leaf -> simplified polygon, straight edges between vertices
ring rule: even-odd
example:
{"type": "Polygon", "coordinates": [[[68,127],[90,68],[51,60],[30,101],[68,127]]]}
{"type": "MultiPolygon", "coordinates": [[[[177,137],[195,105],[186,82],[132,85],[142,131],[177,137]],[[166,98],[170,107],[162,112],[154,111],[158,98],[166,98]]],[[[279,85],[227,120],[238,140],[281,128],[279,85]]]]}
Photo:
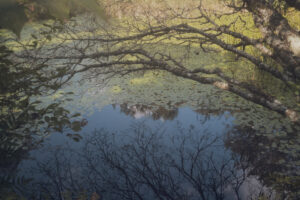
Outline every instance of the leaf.
{"type": "Polygon", "coordinates": [[[53,109],[57,107],[58,106],[60,105],[57,103],[53,103],[51,104],[46,108],[49,109],[53,109]]]}
{"type": "Polygon", "coordinates": [[[47,8],[48,12],[49,12],[48,14],[58,19],[63,20],[69,18],[70,14],[70,8],[68,4],[68,1],[64,0],[53,0],[49,1],[49,0],[47,1],[43,1],[40,3],[44,6],[43,7],[47,8]]]}
{"type": "Polygon", "coordinates": [[[82,138],[82,136],[78,134],[73,134],[69,133],[66,135],[75,141],[75,142],[79,142],[82,138]]]}
{"type": "Polygon", "coordinates": [[[72,117],[78,117],[82,115],[80,113],[76,113],[71,116],[72,117]]]}
{"type": "MultiPolygon", "coordinates": [[[[33,0],[20,4],[15,0],[0,0],[0,28],[8,29],[12,31],[19,37],[22,29],[25,24],[29,19],[33,21],[37,21],[41,19],[46,19],[55,18],[64,21],[65,19],[69,19],[72,15],[76,15],[85,12],[93,12],[99,16],[104,18],[104,13],[103,9],[99,5],[96,0],[33,0]],[[29,6],[36,6],[40,9],[35,9],[33,8],[27,16],[25,12],[25,7],[29,6]]],[[[48,40],[51,40],[51,37],[47,37],[48,40]]]]}
{"type": "Polygon", "coordinates": [[[31,34],[31,37],[35,39],[38,39],[37,36],[36,36],[33,34],[31,34]]]}
{"type": "Polygon", "coordinates": [[[31,46],[35,48],[37,47],[38,43],[37,41],[33,41],[32,45],[31,46]]]}
{"type": "Polygon", "coordinates": [[[18,3],[12,0],[1,0],[0,7],[0,28],[3,28],[8,29],[12,31],[19,37],[20,35],[20,33],[23,27],[28,20],[27,15],[26,17],[25,11],[23,6],[16,4],[18,3]]]}
{"type": "Polygon", "coordinates": [[[85,119],[82,119],[80,123],[82,127],[86,126],[88,123],[89,122],[85,119]]]}
{"type": "Polygon", "coordinates": [[[101,7],[97,2],[96,0],[83,0],[85,1],[79,0],[74,0],[72,1],[75,7],[75,9],[82,9],[82,11],[87,11],[94,12],[94,13],[103,17],[104,17],[103,15],[104,11],[101,7]]]}
{"type": "Polygon", "coordinates": [[[52,37],[49,35],[48,36],[47,34],[46,39],[50,41],[52,40],[52,37]]]}
{"type": "Polygon", "coordinates": [[[79,121],[74,121],[73,123],[72,121],[71,128],[72,130],[76,132],[80,131],[81,129],[81,122],[79,121]]]}
{"type": "Polygon", "coordinates": [[[101,7],[97,2],[96,0],[49,0],[45,1],[39,1],[40,5],[41,5],[48,10],[48,14],[53,17],[60,20],[64,20],[70,18],[72,14],[73,15],[76,15],[85,12],[93,12],[98,15],[102,17],[104,17],[103,13],[104,13],[103,9],[101,7]]]}
{"type": "Polygon", "coordinates": [[[39,100],[38,100],[36,101],[35,101],[31,104],[39,104],[43,102],[39,100]]]}

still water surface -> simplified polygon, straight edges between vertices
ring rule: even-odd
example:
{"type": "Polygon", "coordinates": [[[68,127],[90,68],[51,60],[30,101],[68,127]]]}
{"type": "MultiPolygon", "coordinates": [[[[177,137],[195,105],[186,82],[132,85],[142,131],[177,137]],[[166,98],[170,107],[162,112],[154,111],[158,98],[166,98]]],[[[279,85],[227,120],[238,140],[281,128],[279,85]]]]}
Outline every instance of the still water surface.
{"type": "Polygon", "coordinates": [[[95,79],[88,79],[81,77],[75,77],[73,82],[51,94],[42,96],[36,95],[30,98],[31,102],[38,101],[35,110],[42,109],[56,103],[51,113],[55,113],[52,117],[48,114],[43,115],[39,114],[38,119],[32,117],[26,118],[21,127],[13,129],[7,128],[1,131],[17,133],[15,137],[8,135],[2,140],[1,153],[1,196],[3,200],[12,197],[19,199],[138,199],[256,199],[262,196],[272,199],[280,192],[297,193],[299,167],[297,163],[298,154],[296,136],[286,135],[284,119],[257,106],[249,103],[230,94],[219,91],[210,86],[197,85],[193,82],[166,75],[162,76],[147,73],[136,76],[130,76],[112,80],[108,84],[102,85],[95,79]],[[66,122],[66,116],[70,116],[71,126],[66,122]],[[29,129],[21,129],[29,124],[29,129]],[[287,180],[290,185],[283,186],[287,180]]]}
{"type": "MultiPolygon", "coordinates": [[[[199,84],[190,80],[185,80],[165,73],[149,72],[112,78],[108,83],[101,82],[101,77],[92,76],[94,72],[87,72],[76,76],[63,87],[55,88],[49,92],[40,92],[39,81],[34,82],[37,72],[25,69],[24,73],[17,73],[7,70],[5,56],[1,58],[6,65],[1,65],[0,116],[0,199],[178,199],[260,199],[283,199],[287,196],[297,199],[300,190],[299,185],[300,166],[299,162],[300,144],[299,127],[295,126],[282,116],[238,97],[225,91],[220,91],[212,86],[199,84]]],[[[193,64],[205,66],[208,61],[213,63],[222,60],[218,55],[198,52],[197,60],[189,61],[193,64]]],[[[50,65],[57,62],[49,60],[50,65]]]]}

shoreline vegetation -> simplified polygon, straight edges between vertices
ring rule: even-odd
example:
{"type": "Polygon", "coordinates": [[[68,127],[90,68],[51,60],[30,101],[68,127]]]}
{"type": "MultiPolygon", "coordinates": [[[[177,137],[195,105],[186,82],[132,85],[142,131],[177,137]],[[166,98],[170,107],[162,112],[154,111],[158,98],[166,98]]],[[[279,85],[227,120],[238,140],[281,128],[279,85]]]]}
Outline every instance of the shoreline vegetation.
{"type": "MultiPolygon", "coordinates": [[[[111,38],[120,45],[125,44],[140,38],[139,45],[169,44],[182,46],[196,52],[200,42],[200,51],[217,51],[228,57],[232,57],[229,61],[241,61],[247,71],[253,74],[252,79],[244,79],[243,72],[234,75],[237,79],[228,75],[233,69],[227,69],[222,73],[215,69],[202,70],[198,72],[204,73],[203,78],[193,79],[201,83],[210,83],[223,90],[228,90],[246,99],[268,108],[288,117],[291,121],[300,123],[299,110],[300,96],[299,92],[300,86],[291,81],[292,75],[285,70],[295,70],[282,66],[272,58],[273,50],[266,45],[260,43],[264,36],[260,29],[256,26],[251,11],[236,12],[222,1],[203,0],[200,6],[199,1],[193,0],[186,1],[172,0],[165,1],[155,0],[107,1],[103,0],[100,4],[103,8],[95,10],[102,12],[100,17],[105,15],[100,29],[96,28],[84,30],[70,30],[67,24],[78,23],[71,18],[66,20],[63,16],[71,15],[72,9],[64,11],[57,9],[52,16],[59,16],[69,32],[65,31],[54,21],[48,21],[33,27],[25,39],[12,38],[7,40],[6,45],[12,50],[16,52],[20,50],[40,49],[47,46],[57,45],[74,41],[95,39],[95,41],[102,37],[111,38]],[[262,93],[264,84],[257,85],[256,73],[266,74],[268,82],[280,89],[282,84],[287,84],[289,91],[282,90],[278,96],[266,95],[262,93]],[[245,89],[250,90],[252,94],[236,88],[236,85],[241,86],[241,82],[246,81],[257,88],[253,89],[248,84],[245,89]],[[226,81],[212,81],[211,76],[216,76],[226,81]],[[257,97],[253,96],[253,92],[262,94],[257,97]],[[297,95],[292,103],[290,99],[293,95],[297,95]],[[180,33],[172,36],[172,31],[180,33]],[[157,29],[152,35],[152,28],[157,29]],[[45,33],[36,34],[40,30],[45,33]]],[[[296,25],[298,15],[294,15],[291,9],[285,12],[287,16],[292,16],[288,19],[296,25]]],[[[27,4],[31,11],[37,10],[46,13],[35,4],[27,4]]],[[[82,19],[93,24],[94,16],[87,16],[82,19]]],[[[265,88],[269,94],[279,94],[277,90],[265,88]]],[[[27,11],[29,22],[36,17],[34,11],[31,18],[27,11]]],[[[183,77],[192,78],[187,71],[183,77]]],[[[83,7],[87,10],[91,9],[91,5],[83,7]]],[[[170,70],[173,74],[178,72],[170,70]]],[[[124,58],[132,57],[128,55],[124,58]]],[[[132,59],[137,59],[134,55],[132,59]]],[[[234,69],[235,72],[241,71],[234,69]]],[[[196,69],[188,69],[192,71],[196,69]]]]}
{"type": "MultiPolygon", "coordinates": [[[[300,124],[300,84],[294,67],[281,61],[298,60],[297,55],[293,56],[291,51],[287,54],[280,54],[276,45],[281,38],[280,31],[275,28],[272,34],[276,40],[275,44],[266,35],[271,32],[260,25],[264,24],[267,28],[272,23],[260,22],[256,15],[262,14],[245,9],[238,11],[238,7],[232,8],[225,5],[226,0],[202,0],[202,6],[198,7],[200,0],[100,0],[100,9],[86,4],[77,4],[80,0],[74,0],[74,7],[64,10],[61,2],[57,10],[50,6],[47,12],[43,6],[34,3],[25,5],[26,9],[19,17],[26,16],[26,20],[17,23],[20,27],[10,26],[10,30],[0,30],[0,43],[5,46],[0,53],[1,58],[2,82],[4,89],[0,91],[0,103],[3,103],[2,113],[4,124],[9,117],[10,133],[20,132],[23,138],[22,128],[32,123],[38,134],[40,130],[40,124],[45,124],[50,135],[50,129],[63,132],[65,127],[78,132],[88,122],[80,118],[80,113],[72,115],[61,103],[73,101],[67,98],[67,93],[58,93],[63,86],[68,86],[68,81],[97,82],[97,87],[106,85],[114,99],[126,99],[130,92],[135,93],[131,98],[145,103],[139,110],[152,110],[147,107],[157,101],[157,113],[165,111],[164,105],[178,109],[181,105],[191,107],[201,114],[201,106],[205,106],[202,112],[209,117],[213,113],[230,112],[237,127],[233,134],[240,144],[235,147],[228,138],[228,148],[234,152],[243,154],[247,150],[255,149],[255,153],[249,159],[253,165],[258,163],[258,169],[250,170],[255,175],[264,174],[260,177],[267,186],[277,189],[280,197],[295,197],[299,195],[299,178],[297,168],[299,162],[300,124]],[[46,95],[52,94],[55,101],[44,110],[40,101],[30,102],[36,97],[42,96],[44,91],[46,95]],[[167,89],[174,100],[175,105],[167,97],[167,89]],[[91,13],[93,9],[99,11],[98,17],[91,13]],[[193,103],[193,107],[186,103],[185,98],[193,103]],[[183,91],[182,95],[177,95],[177,91],[183,91]],[[81,10],[87,10],[91,12],[85,13],[81,10]],[[77,5],[83,8],[78,10],[77,5]]],[[[272,11],[279,11],[293,29],[300,32],[300,11],[294,8],[285,8],[280,4],[272,11]]],[[[4,0],[23,2],[40,0],[4,0]]],[[[30,135],[31,129],[27,129],[28,137],[35,137],[30,135]]],[[[176,111],[171,113],[170,118],[174,118],[176,111]]],[[[130,113],[129,107],[125,105],[124,109],[130,113]]],[[[106,95],[96,90],[97,95],[106,95]]],[[[99,99],[88,99],[93,103],[99,99]]],[[[282,44],[285,51],[286,40],[282,44]]],[[[76,93],[78,88],[72,88],[76,93]]],[[[247,2],[259,2],[253,0],[247,2]]],[[[283,19],[283,25],[287,25],[283,19]]],[[[72,0],[61,0],[71,2],[72,0]]]]}

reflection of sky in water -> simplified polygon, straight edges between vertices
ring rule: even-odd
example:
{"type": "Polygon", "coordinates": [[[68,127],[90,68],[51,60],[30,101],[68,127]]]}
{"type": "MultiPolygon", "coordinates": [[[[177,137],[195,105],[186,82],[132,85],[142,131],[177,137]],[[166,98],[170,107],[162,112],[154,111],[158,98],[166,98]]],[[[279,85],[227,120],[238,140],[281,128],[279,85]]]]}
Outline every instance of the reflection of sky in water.
{"type": "MultiPolygon", "coordinates": [[[[149,114],[149,110],[143,111],[147,114],[143,117],[139,116],[137,119],[122,112],[121,111],[120,106],[106,106],[100,111],[95,111],[92,115],[86,116],[82,116],[87,118],[88,124],[79,134],[83,137],[79,142],[75,142],[64,133],[54,133],[44,141],[43,145],[40,149],[34,150],[30,153],[30,157],[34,160],[23,160],[19,166],[19,174],[24,175],[39,181],[43,180],[46,178],[37,172],[38,166],[35,161],[42,163],[46,163],[50,161],[49,166],[53,160],[53,152],[60,152],[57,156],[70,161],[76,163],[77,159],[82,160],[82,158],[78,158],[74,155],[78,155],[81,153],[81,149],[85,144],[86,139],[92,136],[94,130],[104,129],[110,133],[120,137],[116,137],[116,140],[120,139],[120,144],[128,142],[128,137],[121,137],[127,135],[132,135],[130,127],[136,123],[142,123],[154,130],[158,128],[165,131],[166,137],[161,138],[163,144],[166,152],[174,150],[175,146],[180,146],[180,140],[174,143],[170,142],[170,138],[175,135],[180,135],[179,130],[180,128],[182,134],[192,134],[188,132],[193,129],[194,139],[196,141],[204,135],[208,136],[212,139],[219,136],[221,138],[214,145],[210,147],[208,152],[214,153],[214,159],[220,162],[231,154],[224,149],[222,137],[233,125],[233,117],[227,112],[221,115],[207,116],[197,113],[187,107],[179,108],[178,111],[178,115],[172,120],[161,120],[163,119],[153,120],[149,114]],[[69,149],[61,151],[58,149],[69,149]],[[74,154],[73,152],[77,152],[78,154],[74,154]]],[[[73,166],[73,170],[79,173],[83,173],[80,167],[82,163],[77,166],[73,166]]],[[[227,192],[226,196],[231,198],[233,194],[227,192]]],[[[190,145],[192,151],[194,151],[193,147],[194,143],[190,145]]],[[[97,154],[96,149],[93,153],[97,154]]],[[[186,160],[187,164],[191,161],[186,160]]]]}
{"type": "MultiPolygon", "coordinates": [[[[118,105],[115,109],[111,106],[106,106],[100,111],[95,112],[89,116],[85,116],[88,122],[88,126],[84,127],[80,134],[83,138],[88,135],[96,129],[104,129],[109,132],[114,133],[121,132],[121,133],[129,129],[132,123],[139,122],[144,122],[148,126],[152,128],[162,127],[169,133],[176,132],[177,127],[179,124],[181,128],[188,129],[192,127],[193,129],[202,131],[203,133],[205,129],[209,134],[218,136],[230,129],[227,128],[232,127],[233,117],[228,117],[229,113],[217,116],[212,116],[207,120],[205,119],[206,117],[193,111],[187,107],[183,108],[179,108],[178,114],[174,120],[154,120],[149,116],[140,117],[136,119],[121,112],[118,105]]],[[[66,137],[65,134],[55,133],[50,136],[47,140],[47,144],[52,145],[62,145],[66,142],[70,142],[75,146],[76,142],[71,142],[70,138],[66,137]]]]}
{"type": "MultiPolygon", "coordinates": [[[[83,91],[82,95],[74,94],[76,95],[73,101],[64,106],[72,112],[81,112],[83,118],[87,119],[88,123],[79,133],[82,138],[78,143],[74,141],[66,134],[72,131],[67,131],[63,133],[54,133],[45,139],[40,149],[30,151],[30,157],[38,162],[45,162],[51,160],[55,151],[59,149],[72,149],[72,151],[80,153],[81,149],[85,144],[85,140],[91,138],[95,130],[104,129],[110,134],[115,135],[119,145],[130,141],[125,136],[132,135],[131,126],[137,123],[142,123],[153,129],[159,128],[165,131],[166,135],[162,140],[164,146],[169,147],[179,144],[170,142],[171,135],[179,135],[179,128],[183,134],[188,134],[189,130],[193,130],[195,134],[195,140],[199,139],[201,136],[206,135],[212,138],[220,136],[220,139],[208,151],[213,152],[215,160],[221,163],[223,159],[229,158],[231,153],[229,149],[225,149],[223,142],[223,137],[233,126],[238,125],[237,120],[242,118],[251,121],[259,115],[256,109],[253,109],[253,113],[241,112],[244,109],[235,105],[236,103],[226,92],[224,97],[216,91],[210,89],[205,87],[196,87],[199,91],[195,93],[194,89],[187,86],[183,83],[176,86],[176,90],[170,86],[164,83],[160,86],[155,85],[147,86],[141,85],[142,91],[137,89],[130,93],[124,89],[116,92],[112,91],[110,87],[104,88],[100,88],[94,91],[96,87],[91,89],[90,85],[77,87],[83,91]],[[115,107],[108,104],[121,105],[115,107]],[[235,106],[226,105],[229,102],[235,106]],[[179,105],[178,113],[176,109],[179,105]],[[247,117],[248,113],[251,118],[247,117]],[[153,117],[156,113],[157,117],[153,117]]],[[[37,175],[35,169],[29,170],[37,166],[34,160],[23,160],[19,166],[20,174],[25,174],[36,179],[43,179],[43,176],[37,175]]],[[[68,151],[62,150],[64,155],[58,154],[59,157],[65,156],[68,159],[77,160],[76,156],[68,151]]],[[[57,93],[51,97],[60,99],[64,94],[57,93]]],[[[245,107],[250,107],[242,102],[240,104],[245,107]]],[[[266,124],[261,120],[255,120],[259,123],[266,124]]],[[[247,196],[247,188],[242,192],[247,196]]],[[[252,182],[257,185],[255,177],[252,182]]],[[[54,101],[51,98],[49,102],[54,101]]],[[[192,144],[190,149],[193,150],[192,144]]],[[[68,91],[66,87],[64,91],[68,91]]]]}
{"type": "Polygon", "coordinates": [[[166,127],[166,128],[170,128],[175,127],[176,123],[180,123],[187,128],[192,125],[196,128],[208,128],[212,132],[221,132],[226,128],[225,124],[231,124],[233,118],[226,119],[225,115],[211,117],[206,123],[202,124],[201,121],[203,121],[205,117],[201,115],[196,113],[188,108],[180,108],[178,114],[175,119],[171,121],[169,120],[153,120],[147,115],[143,117],[140,116],[136,119],[130,116],[126,116],[125,114],[120,112],[120,108],[118,107],[114,110],[111,106],[107,106],[99,112],[95,112],[92,116],[88,117],[88,122],[89,122],[88,126],[84,128],[84,131],[87,132],[91,131],[96,128],[104,128],[110,131],[121,131],[129,128],[130,124],[136,121],[146,120],[148,125],[153,126],[157,126],[162,125],[166,127]]]}
{"type": "MultiPolygon", "coordinates": [[[[191,134],[188,130],[194,130],[192,138],[196,141],[201,137],[206,135],[212,139],[219,137],[221,138],[210,147],[206,153],[207,154],[213,153],[217,166],[225,159],[230,159],[230,151],[225,150],[222,139],[226,132],[232,128],[234,118],[227,112],[221,115],[209,116],[209,117],[195,112],[187,107],[179,108],[177,116],[172,120],[154,120],[148,115],[150,111],[144,111],[148,114],[143,117],[140,117],[136,119],[121,112],[120,106],[113,107],[111,106],[106,106],[101,111],[97,111],[87,117],[89,123],[80,133],[83,138],[78,142],[74,141],[65,134],[55,133],[46,139],[42,147],[37,150],[33,150],[29,155],[38,162],[42,163],[53,162],[53,152],[59,152],[58,157],[62,156],[62,157],[75,163],[80,159],[82,163],[82,158],[78,158],[74,155],[80,155],[85,139],[92,137],[94,130],[105,129],[110,134],[114,134],[120,137],[116,137],[117,143],[124,144],[129,141],[128,137],[122,137],[125,135],[132,135],[130,127],[136,123],[142,123],[153,129],[159,128],[161,130],[165,130],[166,136],[161,138],[164,150],[162,151],[172,153],[173,146],[180,146],[180,140],[174,143],[170,142],[170,138],[175,135],[180,135],[178,128],[183,132],[180,134],[191,134]],[[67,149],[69,150],[58,151],[60,149],[67,149]],[[74,154],[75,151],[79,154],[74,154]]],[[[24,160],[19,166],[20,174],[39,180],[44,180],[44,176],[36,172],[37,166],[34,160],[24,160]]],[[[245,184],[241,189],[241,196],[246,199],[249,194],[248,189],[249,185],[261,185],[256,179],[252,177],[245,184]]],[[[81,166],[82,165],[77,163],[72,170],[84,176],[81,166]]],[[[234,199],[234,196],[231,190],[225,190],[225,199],[234,199]]],[[[195,144],[191,141],[191,143],[187,145],[192,152],[195,144]]],[[[187,165],[190,161],[186,160],[187,165]]],[[[97,154],[96,148],[94,153],[97,154]]]]}
{"type": "MultiPolygon", "coordinates": [[[[47,160],[48,152],[49,149],[53,150],[66,147],[74,150],[78,150],[82,147],[84,139],[92,135],[94,130],[104,129],[105,130],[112,134],[125,134],[130,135],[130,128],[133,123],[144,123],[149,127],[154,129],[159,128],[165,130],[167,135],[171,136],[178,134],[178,127],[184,131],[192,129],[199,135],[208,134],[212,137],[216,136],[220,136],[226,132],[232,125],[233,117],[228,117],[229,113],[217,116],[211,116],[207,119],[205,116],[195,112],[189,108],[185,107],[183,108],[179,108],[178,114],[174,120],[153,120],[149,115],[145,115],[145,117],[140,117],[136,119],[121,112],[120,107],[113,108],[112,106],[106,106],[100,111],[95,111],[92,115],[86,116],[82,115],[88,120],[88,123],[79,134],[82,136],[82,140],[78,142],[73,141],[72,139],[66,136],[66,133],[53,133],[47,138],[45,140],[40,149],[31,151],[30,154],[30,158],[39,161],[47,160]]],[[[18,166],[21,171],[27,168],[31,168],[33,164],[31,160],[25,160],[18,166]]],[[[170,138],[166,137],[166,142],[168,142],[170,138]]],[[[224,148],[222,146],[220,150],[215,150],[219,151],[224,148]]]]}
{"type": "MultiPolygon", "coordinates": [[[[238,100],[227,93],[220,94],[219,91],[214,89],[209,86],[202,86],[186,81],[180,81],[180,84],[173,84],[179,80],[168,81],[163,81],[156,77],[160,81],[153,82],[156,84],[150,84],[154,77],[149,75],[142,78],[123,80],[126,84],[116,81],[111,84],[115,87],[99,88],[95,86],[91,89],[91,85],[86,83],[78,88],[75,87],[70,89],[71,92],[74,88],[84,91],[81,97],[76,99],[74,104],[69,105],[66,107],[72,111],[83,110],[87,113],[88,109],[90,113],[82,116],[88,120],[88,124],[79,134],[84,138],[77,143],[65,135],[69,132],[62,133],[53,133],[42,143],[41,148],[30,152],[30,159],[22,161],[19,166],[20,174],[27,174],[26,170],[34,165],[33,160],[41,161],[49,159],[52,152],[48,152],[49,149],[70,148],[78,152],[84,144],[84,140],[92,135],[93,131],[97,129],[104,129],[110,133],[119,136],[123,134],[131,135],[130,128],[134,123],[144,123],[149,127],[154,129],[158,127],[166,131],[168,136],[177,135],[179,126],[185,134],[192,129],[199,135],[208,135],[212,137],[218,136],[222,137],[234,124],[243,124],[250,125],[257,129],[261,128],[264,133],[274,133],[273,123],[280,127],[274,130],[280,130],[283,122],[274,120],[276,118],[274,113],[262,112],[262,108],[253,105],[240,99],[238,100]],[[129,102],[133,105],[137,102],[147,104],[155,102],[157,107],[161,106],[165,106],[172,101],[171,107],[178,105],[185,106],[178,109],[178,115],[172,120],[167,120],[162,117],[157,120],[153,120],[150,116],[154,113],[151,110],[137,111],[131,116],[122,113],[120,107],[104,106],[113,103],[117,103],[129,102]],[[221,110],[220,114],[225,110],[236,111],[231,114],[227,112],[217,115],[204,115],[194,112],[190,107],[196,109],[200,108],[207,109],[212,112],[221,110]],[[140,83],[133,86],[132,83],[140,83]],[[264,120],[269,118],[273,120],[264,120]],[[186,101],[188,96],[189,101],[186,101]],[[83,108],[79,109],[80,105],[83,108]],[[127,91],[133,91],[132,93],[127,91]]],[[[217,159],[221,159],[227,153],[222,152],[224,149],[223,142],[221,139],[211,150],[217,155],[217,159]]],[[[59,98],[64,95],[58,93],[47,101],[51,103],[55,98],[59,98]]],[[[169,143],[167,136],[163,142],[169,143]]],[[[32,171],[34,177],[37,178],[35,171],[32,171]]],[[[125,137],[116,137],[121,141],[125,137]]],[[[73,80],[81,80],[78,76],[73,80]]],[[[258,181],[253,178],[253,182],[258,181]]],[[[167,78],[164,75],[163,80],[167,78]]],[[[165,145],[172,145],[171,143],[165,145]]]]}

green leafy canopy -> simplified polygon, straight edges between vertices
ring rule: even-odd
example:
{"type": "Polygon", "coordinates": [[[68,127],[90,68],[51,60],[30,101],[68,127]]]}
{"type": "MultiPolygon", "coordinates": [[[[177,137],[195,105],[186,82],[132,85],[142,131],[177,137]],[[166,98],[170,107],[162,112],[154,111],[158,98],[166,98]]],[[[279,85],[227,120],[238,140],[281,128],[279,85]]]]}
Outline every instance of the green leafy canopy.
{"type": "Polygon", "coordinates": [[[20,33],[25,23],[29,21],[37,21],[41,19],[48,19],[52,18],[57,19],[62,21],[80,13],[87,12],[93,12],[103,17],[103,10],[99,4],[97,0],[35,0],[0,0],[0,28],[8,29],[12,31],[19,36],[20,33]]]}

